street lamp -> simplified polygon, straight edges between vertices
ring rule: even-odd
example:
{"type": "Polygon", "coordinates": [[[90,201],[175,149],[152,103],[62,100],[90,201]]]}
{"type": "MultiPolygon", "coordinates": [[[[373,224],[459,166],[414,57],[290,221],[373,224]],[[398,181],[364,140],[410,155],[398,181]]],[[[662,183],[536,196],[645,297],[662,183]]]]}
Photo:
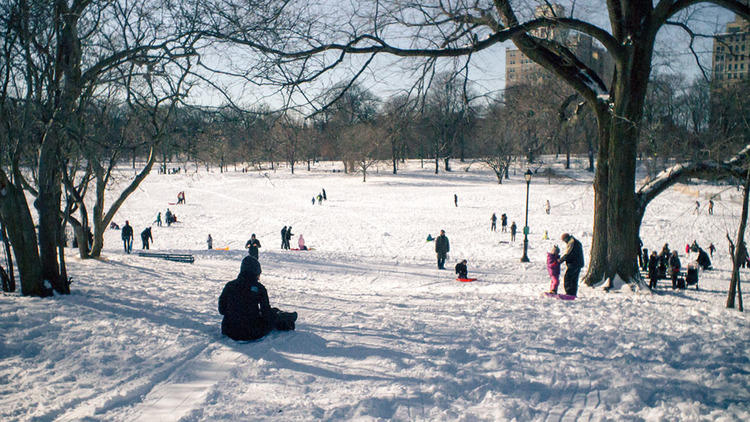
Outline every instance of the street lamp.
{"type": "Polygon", "coordinates": [[[532,173],[530,169],[526,169],[528,170],[523,174],[527,184],[526,200],[525,221],[525,225],[523,230],[524,234],[524,246],[523,255],[520,262],[529,262],[529,259],[527,255],[528,243],[528,235],[529,231],[528,222],[528,213],[529,191],[530,181],[532,177],[532,173]]]}

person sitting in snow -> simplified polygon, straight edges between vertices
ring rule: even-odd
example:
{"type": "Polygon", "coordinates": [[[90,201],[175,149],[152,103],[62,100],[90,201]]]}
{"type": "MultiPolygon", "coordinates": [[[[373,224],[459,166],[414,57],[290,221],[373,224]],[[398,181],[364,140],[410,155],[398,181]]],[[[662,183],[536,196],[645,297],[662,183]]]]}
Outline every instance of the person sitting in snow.
{"type": "Polygon", "coordinates": [[[458,274],[458,278],[463,279],[468,279],[468,275],[467,260],[465,259],[456,264],[455,269],[456,274],[458,274]]]}
{"type": "Polygon", "coordinates": [[[300,234],[298,238],[298,246],[300,251],[303,251],[308,249],[305,244],[305,241],[302,234],[300,234]]]}
{"type": "Polygon", "coordinates": [[[242,261],[239,276],[226,284],[219,298],[218,305],[219,312],[223,317],[221,328],[221,333],[235,340],[255,340],[263,337],[274,329],[281,330],[294,330],[297,317],[297,312],[283,312],[276,308],[270,308],[267,290],[259,281],[259,277],[262,272],[260,264],[253,256],[246,256],[242,261]]]}
{"type": "Polygon", "coordinates": [[[551,281],[549,293],[556,294],[558,289],[559,284],[560,266],[560,250],[558,246],[554,245],[551,251],[547,253],[547,268],[549,276],[551,281]]]}

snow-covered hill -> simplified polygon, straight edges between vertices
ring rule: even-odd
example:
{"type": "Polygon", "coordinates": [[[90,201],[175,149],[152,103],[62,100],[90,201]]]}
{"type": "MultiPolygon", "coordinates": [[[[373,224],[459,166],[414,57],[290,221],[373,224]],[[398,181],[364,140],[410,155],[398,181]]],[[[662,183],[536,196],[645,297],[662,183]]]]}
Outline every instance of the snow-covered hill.
{"type": "Polygon", "coordinates": [[[107,231],[103,260],[79,261],[72,249],[67,252],[73,294],[46,299],[0,295],[0,421],[62,421],[417,420],[551,420],[750,420],[750,321],[746,315],[724,308],[730,265],[724,233],[736,230],[740,208],[737,191],[714,185],[676,186],[650,205],[641,232],[646,247],[659,249],[666,241],[683,256],[685,243],[716,244],[715,270],[701,274],[700,290],[671,291],[663,281],[656,293],[606,292],[581,286],[578,300],[567,302],[540,297],[549,285],[544,256],[566,230],[590,247],[593,197],[590,175],[581,170],[558,171],[566,177],[534,176],[529,189],[529,263],[521,264],[523,234],[511,243],[509,233],[489,231],[492,212],[523,227],[526,186],[519,168],[511,180],[499,186],[490,172],[476,168],[438,175],[414,162],[399,174],[368,174],[367,184],[360,177],[331,172],[332,164],[319,164],[312,173],[299,168],[293,176],[286,170],[149,176],[115,217],[119,225],[129,219],[137,234],[168,207],[178,215],[179,224],[153,228],[155,250],[195,254],[195,264],[183,264],[123,254],[118,231],[107,231]],[[244,245],[252,232],[261,240],[262,282],[267,286],[273,305],[300,313],[295,332],[274,333],[258,342],[237,343],[221,336],[217,300],[223,286],[238,273],[244,245]],[[433,243],[424,240],[444,228],[452,244],[448,268],[464,257],[477,283],[458,283],[452,270],[437,270],[433,243]],[[313,252],[280,251],[280,229],[288,224],[314,248],[313,252]],[[705,215],[708,196],[716,194],[714,216],[705,215]],[[310,202],[325,187],[328,199],[321,206],[310,202]],[[185,191],[187,204],[172,206],[178,191],[185,191]],[[216,247],[230,250],[205,250],[209,232],[216,247]],[[703,205],[699,215],[693,214],[696,199],[703,205]],[[548,198],[553,206],[549,216],[543,210],[548,198]]]}

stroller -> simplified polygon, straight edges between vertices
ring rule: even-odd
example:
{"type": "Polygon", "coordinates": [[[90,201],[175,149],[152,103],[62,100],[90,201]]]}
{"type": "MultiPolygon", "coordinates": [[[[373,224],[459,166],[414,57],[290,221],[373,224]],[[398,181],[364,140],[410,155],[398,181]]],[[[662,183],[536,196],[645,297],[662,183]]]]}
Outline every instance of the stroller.
{"type": "Polygon", "coordinates": [[[697,291],[698,289],[698,264],[695,262],[691,262],[687,268],[685,280],[687,286],[694,285],[697,291]]]}

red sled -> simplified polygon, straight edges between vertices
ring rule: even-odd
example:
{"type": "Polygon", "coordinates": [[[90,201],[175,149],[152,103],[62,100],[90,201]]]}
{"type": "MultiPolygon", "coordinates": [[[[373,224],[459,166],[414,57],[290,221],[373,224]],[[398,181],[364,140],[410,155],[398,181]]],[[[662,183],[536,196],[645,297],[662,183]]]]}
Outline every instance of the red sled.
{"type": "Polygon", "coordinates": [[[458,278],[455,280],[462,282],[472,282],[477,280],[477,278],[458,278]]]}
{"type": "Polygon", "coordinates": [[[544,295],[551,298],[554,298],[562,300],[575,300],[576,296],[564,294],[558,294],[547,292],[545,292],[544,295]]]}
{"type": "Polygon", "coordinates": [[[177,205],[177,203],[171,202],[169,202],[168,205],[177,205]]]}

